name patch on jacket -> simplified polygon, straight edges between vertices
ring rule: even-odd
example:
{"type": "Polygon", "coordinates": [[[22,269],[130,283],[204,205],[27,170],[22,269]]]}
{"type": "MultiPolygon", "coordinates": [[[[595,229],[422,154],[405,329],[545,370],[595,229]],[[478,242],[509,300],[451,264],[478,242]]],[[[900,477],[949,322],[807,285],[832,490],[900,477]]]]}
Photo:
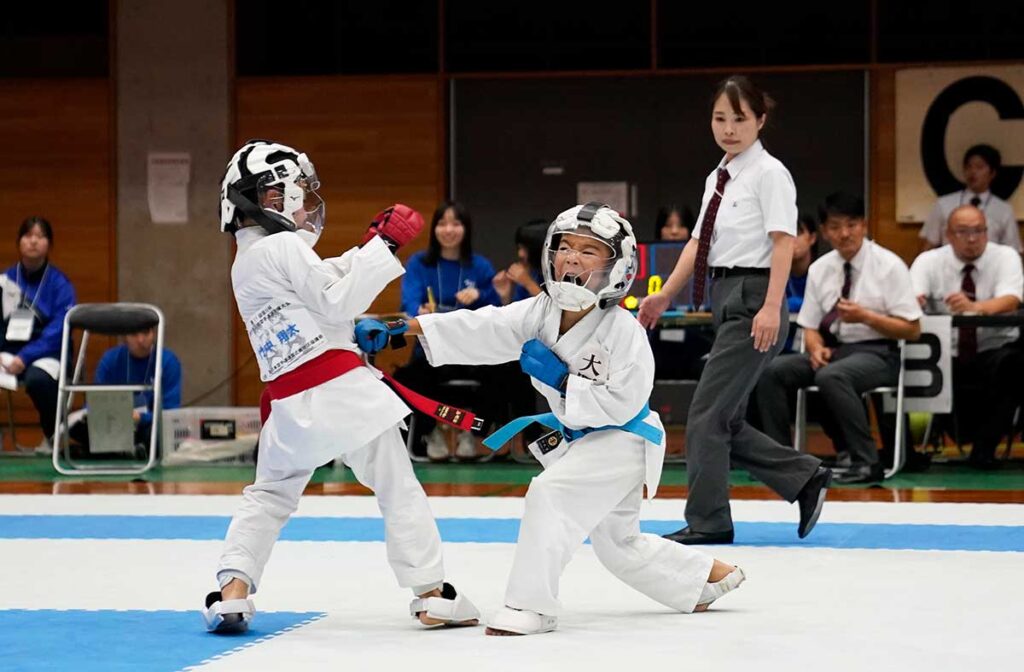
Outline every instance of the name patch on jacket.
{"type": "Polygon", "coordinates": [[[570,363],[570,369],[572,373],[598,383],[603,383],[607,382],[610,365],[610,357],[607,351],[597,343],[591,342],[582,348],[572,359],[570,363]]]}
{"type": "Polygon", "coordinates": [[[312,353],[317,353],[327,347],[326,338],[314,319],[306,309],[286,301],[276,301],[268,304],[247,321],[247,332],[259,364],[262,380],[269,380],[292,365],[312,353]]]}

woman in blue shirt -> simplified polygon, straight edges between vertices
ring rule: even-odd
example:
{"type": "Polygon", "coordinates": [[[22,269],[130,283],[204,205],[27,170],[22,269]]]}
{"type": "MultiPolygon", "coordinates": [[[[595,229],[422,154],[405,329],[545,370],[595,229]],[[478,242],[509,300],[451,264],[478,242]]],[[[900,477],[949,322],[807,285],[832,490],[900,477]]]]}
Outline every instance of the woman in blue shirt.
{"type": "Polygon", "coordinates": [[[3,275],[3,324],[0,330],[0,368],[23,383],[39,414],[44,440],[36,452],[48,453],[54,432],[58,387],[57,381],[64,319],[66,313],[76,302],[75,290],[67,276],[49,262],[48,254],[53,244],[52,225],[43,217],[29,217],[22,222],[17,235],[20,260],[3,275]]]}
{"type": "Polygon", "coordinates": [[[439,206],[432,217],[428,249],[413,255],[406,263],[406,272],[402,280],[402,311],[411,316],[434,312],[444,312],[461,308],[475,309],[487,305],[501,305],[492,283],[495,272],[492,264],[484,257],[472,252],[472,222],[469,213],[460,203],[447,201],[439,206]]]}
{"type": "MultiPolygon", "coordinates": [[[[465,207],[458,202],[446,201],[440,204],[433,214],[427,250],[414,254],[406,263],[406,272],[402,279],[402,310],[410,316],[468,308],[474,309],[489,305],[501,305],[500,299],[492,284],[495,273],[492,263],[472,250],[472,219],[465,207]]],[[[494,403],[498,396],[493,389],[481,395],[468,394],[462,399],[452,398],[452,388],[444,384],[454,380],[478,380],[484,389],[488,388],[486,367],[460,366],[430,367],[418,345],[411,361],[396,372],[396,379],[414,389],[441,402],[470,408],[489,420],[497,417],[494,403]]],[[[447,460],[449,455],[446,438],[441,428],[427,415],[416,413],[416,434],[413,443],[418,452],[421,437],[426,434],[426,455],[435,460],[447,460]]],[[[474,437],[467,431],[458,436],[456,457],[473,458],[478,454],[474,437]]]]}

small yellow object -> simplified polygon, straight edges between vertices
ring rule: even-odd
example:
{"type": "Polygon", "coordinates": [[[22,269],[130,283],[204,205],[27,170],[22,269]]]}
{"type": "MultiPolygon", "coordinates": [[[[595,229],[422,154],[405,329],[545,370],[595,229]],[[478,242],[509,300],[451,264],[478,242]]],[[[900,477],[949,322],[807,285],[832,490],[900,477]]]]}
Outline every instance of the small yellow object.
{"type": "Polygon", "coordinates": [[[436,302],[431,287],[427,285],[427,304],[431,313],[436,312],[436,302]]]}
{"type": "Polygon", "coordinates": [[[660,292],[662,288],[662,278],[658,275],[651,275],[648,281],[648,294],[650,295],[655,294],[660,292]]]}
{"type": "Polygon", "coordinates": [[[635,310],[639,305],[639,301],[637,297],[633,296],[627,296],[625,299],[625,307],[630,310],[635,310]]]}

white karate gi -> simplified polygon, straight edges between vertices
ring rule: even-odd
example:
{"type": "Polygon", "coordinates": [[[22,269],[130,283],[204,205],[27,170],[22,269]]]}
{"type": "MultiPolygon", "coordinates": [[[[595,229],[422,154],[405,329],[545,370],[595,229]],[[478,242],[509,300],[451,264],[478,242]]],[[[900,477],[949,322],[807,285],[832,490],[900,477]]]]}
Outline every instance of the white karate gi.
{"type": "MultiPolygon", "coordinates": [[[[714,559],[695,549],[639,531],[639,515],[644,482],[651,497],[657,490],[664,454],[664,442],[655,445],[631,433],[614,429],[590,433],[569,444],[567,452],[531,481],[505,600],[507,606],[557,616],[559,576],[575,551],[589,535],[597,558],[619,579],[662,604],[684,612],[692,612],[710,573],[714,559]]],[[[534,378],[533,382],[564,426],[574,429],[625,424],[639,413],[649,399],[654,379],[654,360],[645,331],[628,312],[620,308],[594,309],[564,335],[558,336],[561,311],[545,293],[507,306],[420,316],[424,348],[431,364],[495,364],[519,359],[523,343],[537,337],[568,365],[570,374],[565,395],[534,378]]],[[[659,416],[652,411],[645,421],[662,430],[659,416]]]]}
{"type": "MultiPolygon", "coordinates": [[[[261,430],[256,481],[243,490],[243,503],[231,521],[217,575],[222,586],[235,577],[246,581],[255,593],[272,548],[316,467],[340,456],[360,482],[374,491],[384,520],[388,558],[400,585],[420,594],[440,585],[444,577],[440,537],[424,492],[414,474],[400,432],[400,424],[411,411],[368,367],[361,367],[298,394],[272,401],[271,417],[261,430]]],[[[286,233],[266,235],[260,227],[247,227],[236,233],[238,248],[231,273],[236,300],[257,352],[263,381],[270,380],[331,349],[358,351],[353,340],[354,318],[367,310],[382,288],[405,271],[379,237],[338,257],[321,260],[297,235],[286,233]],[[274,328],[253,327],[261,322],[274,328]]]]}

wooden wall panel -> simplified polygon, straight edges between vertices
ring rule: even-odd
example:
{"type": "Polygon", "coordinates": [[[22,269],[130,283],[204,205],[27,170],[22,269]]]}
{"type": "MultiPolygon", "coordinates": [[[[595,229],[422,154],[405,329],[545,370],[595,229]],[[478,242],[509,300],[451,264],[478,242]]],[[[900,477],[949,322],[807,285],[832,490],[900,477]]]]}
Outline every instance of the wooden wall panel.
{"type": "MultiPolygon", "coordinates": [[[[357,243],[374,213],[398,200],[418,209],[427,221],[443,194],[443,119],[439,84],[436,76],[415,77],[367,77],[245,78],[237,80],[235,136],[239,145],[250,137],[281,141],[309,154],[322,181],[321,193],[327,202],[327,226],[316,249],[322,257],[337,255],[357,243]]],[[[240,321],[236,320],[236,355],[238,363],[250,362],[240,373],[235,392],[237,405],[256,405],[261,387],[249,342],[240,321]]],[[[399,283],[395,281],[372,307],[373,312],[397,311],[399,304],[399,283]]],[[[425,234],[408,250],[403,250],[403,259],[426,244],[425,234]]],[[[383,358],[381,365],[390,368],[395,358],[383,358]]]]}
{"type": "Polygon", "coordinates": [[[900,255],[910,265],[919,250],[919,224],[906,224],[896,221],[895,198],[896,193],[895,92],[895,68],[878,68],[870,72],[870,130],[868,139],[870,151],[869,169],[870,217],[871,235],[876,242],[900,255]]]}
{"type": "MultiPolygon", "coordinates": [[[[76,289],[79,303],[115,301],[116,285],[113,191],[116,183],[111,141],[112,122],[110,85],[106,79],[47,80],[0,80],[0,144],[4,149],[4,159],[0,164],[0,211],[5,217],[0,232],[0,266],[5,269],[17,261],[16,229],[28,215],[41,215],[50,220],[54,229],[54,243],[50,255],[52,262],[69,276],[76,289]]],[[[34,423],[38,419],[26,395],[16,394],[18,423],[34,423]]],[[[100,338],[90,348],[91,367],[110,339],[100,338]]]]}

